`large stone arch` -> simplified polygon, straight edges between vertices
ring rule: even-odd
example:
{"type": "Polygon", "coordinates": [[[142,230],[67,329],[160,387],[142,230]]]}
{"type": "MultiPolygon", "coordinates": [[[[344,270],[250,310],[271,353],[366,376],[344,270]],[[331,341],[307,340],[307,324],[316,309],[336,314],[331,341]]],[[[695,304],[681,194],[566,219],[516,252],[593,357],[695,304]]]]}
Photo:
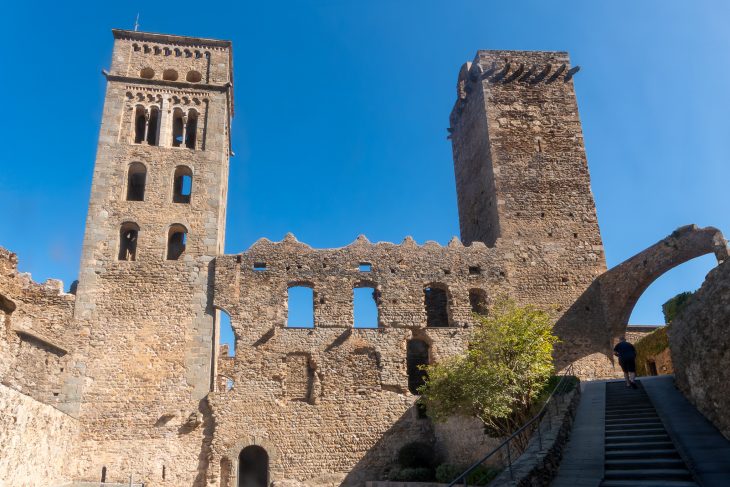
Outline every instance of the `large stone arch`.
{"type": "Polygon", "coordinates": [[[617,374],[613,363],[612,348],[617,338],[625,333],[631,313],[641,295],[662,274],[696,257],[714,253],[719,263],[729,260],[730,255],[725,238],[719,230],[713,227],[699,228],[695,225],[688,225],[677,229],[670,235],[597,277],[557,322],[555,331],[562,341],[556,346],[556,364],[560,370],[573,362],[577,374],[583,377],[609,377],[617,374]]]}
{"type": "Polygon", "coordinates": [[[668,271],[690,260],[703,255],[714,253],[719,264],[729,258],[727,242],[721,232],[714,227],[698,228],[695,224],[677,228],[672,234],[636,255],[611,269],[599,277],[605,319],[610,336],[614,339],[625,333],[631,313],[642,294],[656,279],[668,271]]]}

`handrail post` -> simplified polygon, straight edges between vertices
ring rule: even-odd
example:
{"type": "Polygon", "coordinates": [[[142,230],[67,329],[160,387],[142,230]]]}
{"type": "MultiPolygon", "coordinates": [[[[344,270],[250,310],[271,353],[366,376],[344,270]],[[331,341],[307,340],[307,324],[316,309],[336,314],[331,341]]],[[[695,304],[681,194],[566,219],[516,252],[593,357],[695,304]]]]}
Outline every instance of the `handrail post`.
{"type": "Polygon", "coordinates": [[[509,440],[506,445],[507,449],[508,462],[510,475],[510,480],[514,480],[512,466],[510,449],[509,444],[509,440]]]}

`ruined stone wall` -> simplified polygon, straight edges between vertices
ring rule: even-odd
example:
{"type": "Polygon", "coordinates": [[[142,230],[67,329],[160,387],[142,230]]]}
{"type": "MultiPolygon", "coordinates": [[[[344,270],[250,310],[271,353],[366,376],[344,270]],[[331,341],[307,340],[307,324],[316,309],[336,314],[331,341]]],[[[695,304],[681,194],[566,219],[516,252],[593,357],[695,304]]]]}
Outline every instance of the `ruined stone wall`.
{"type": "Polygon", "coordinates": [[[64,292],[62,282],[55,280],[49,280],[42,284],[33,282],[30,275],[18,272],[18,261],[16,255],[0,247],[0,323],[2,330],[0,338],[0,382],[47,404],[60,405],[65,401],[62,393],[65,386],[78,380],[78,375],[74,376],[71,365],[75,359],[74,354],[79,347],[71,325],[75,296],[64,292]]]}
{"type": "MultiPolygon", "coordinates": [[[[550,287],[551,275],[541,275],[540,300],[534,299],[537,286],[518,274],[530,264],[509,265],[515,257],[514,249],[489,248],[479,242],[466,247],[454,239],[446,248],[432,242],[419,247],[409,238],[399,245],[387,243],[370,244],[364,237],[341,249],[313,249],[290,236],[277,244],[262,239],[244,253],[216,258],[215,306],[229,313],[236,338],[234,363],[227,358],[219,361],[219,370],[233,381],[232,390],[220,389],[209,399],[216,425],[209,481],[232,486],[239,452],[248,445],[262,445],[270,456],[272,478],[319,484],[334,475],[347,485],[381,477],[402,445],[414,439],[437,441],[429,421],[419,418],[409,386],[406,346],[413,338],[428,343],[431,362],[465,351],[473,323],[471,294],[477,292],[489,302],[504,295],[523,303],[551,303],[557,320],[581,292],[572,285],[550,287]],[[304,285],[313,289],[314,328],[287,328],[287,287],[304,285]],[[377,289],[378,329],[353,328],[353,288],[364,285],[377,289]],[[429,310],[425,291],[428,287],[446,290],[446,327],[427,326],[429,310]],[[369,264],[369,271],[359,270],[362,263],[369,264]]],[[[488,443],[480,433],[471,450],[477,451],[488,443]]],[[[563,338],[574,343],[580,337],[580,328],[563,338]]]]}
{"type": "Polygon", "coordinates": [[[205,399],[213,384],[215,310],[212,306],[213,258],[223,250],[228,171],[229,133],[232,106],[229,42],[114,30],[115,43],[107,87],[81,262],[75,320],[88,337],[83,361],[76,366],[84,372],[84,389],[77,398],[77,411],[83,422],[81,479],[97,481],[106,466],[107,481],[125,482],[129,474],[151,486],[163,481],[181,485],[192,485],[205,469],[205,399]],[[204,73],[200,81],[185,80],[190,70],[204,73]],[[179,79],[164,79],[167,68],[178,71],[179,79]],[[145,176],[140,183],[129,176],[139,169],[145,176]],[[156,72],[149,80],[142,71],[143,66],[156,72]],[[170,236],[179,231],[184,233],[176,243],[170,236]],[[190,176],[189,192],[181,176],[190,176]],[[141,185],[145,190],[129,192],[141,185]]]}
{"type": "Polygon", "coordinates": [[[11,388],[0,385],[0,485],[18,487],[44,487],[62,485],[74,478],[76,473],[76,463],[78,456],[77,439],[79,424],[77,420],[51,406],[42,403],[11,388]]]}
{"type": "Polygon", "coordinates": [[[684,395],[730,440],[730,396],[727,392],[727,386],[730,381],[730,334],[728,330],[730,323],[730,261],[725,261],[709,273],[700,289],[694,294],[691,300],[675,317],[668,331],[670,350],[677,385],[684,395]]]}

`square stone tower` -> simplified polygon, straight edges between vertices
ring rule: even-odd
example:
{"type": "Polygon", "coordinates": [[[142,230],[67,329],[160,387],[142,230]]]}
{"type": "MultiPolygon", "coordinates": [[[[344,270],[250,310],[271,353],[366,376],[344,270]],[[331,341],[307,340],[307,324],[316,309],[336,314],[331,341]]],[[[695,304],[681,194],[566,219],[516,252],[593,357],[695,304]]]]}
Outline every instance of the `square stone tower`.
{"type": "Polygon", "coordinates": [[[591,246],[602,246],[591,187],[572,77],[578,68],[571,68],[567,53],[531,51],[493,51],[479,50],[473,62],[463,65],[458,79],[457,100],[450,117],[461,235],[465,245],[477,240],[494,247],[498,240],[533,242],[560,242],[564,246],[572,246],[579,241],[591,246]]]}
{"type": "MultiPolygon", "coordinates": [[[[171,434],[184,444],[200,423],[200,401],[211,390],[216,337],[212,299],[213,259],[223,251],[230,148],[230,123],[233,113],[231,43],[226,41],[115,30],[111,71],[105,72],[107,87],[84,241],[75,315],[79,330],[89,338],[85,362],[75,365],[82,370],[83,382],[66,392],[67,411],[79,413],[85,424],[91,468],[107,472],[107,481],[122,481],[129,472],[147,475],[139,461],[154,462],[157,470],[176,450],[171,434]],[[133,449],[114,443],[132,439],[133,449]],[[168,443],[164,448],[155,444],[157,440],[168,443]]],[[[187,457],[183,469],[196,469],[201,440],[198,436],[176,453],[187,457]]],[[[169,465],[164,472],[168,479],[188,479],[169,465]]]]}

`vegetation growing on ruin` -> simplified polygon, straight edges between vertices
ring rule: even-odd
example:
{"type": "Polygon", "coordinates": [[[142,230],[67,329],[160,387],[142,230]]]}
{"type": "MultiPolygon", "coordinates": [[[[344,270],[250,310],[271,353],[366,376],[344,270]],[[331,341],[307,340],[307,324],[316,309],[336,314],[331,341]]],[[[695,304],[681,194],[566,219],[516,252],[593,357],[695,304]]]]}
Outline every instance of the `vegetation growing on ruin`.
{"type": "Polygon", "coordinates": [[[635,343],[635,348],[637,352],[636,363],[636,369],[637,375],[641,376],[650,375],[647,365],[648,359],[655,356],[669,347],[668,338],[667,334],[669,326],[668,325],[659,328],[647,335],[643,337],[635,343]]]}
{"type": "Polygon", "coordinates": [[[424,367],[428,375],[425,383],[419,390],[430,417],[437,421],[443,421],[455,414],[476,417],[482,421],[488,434],[492,436],[507,436],[518,428],[529,418],[547,385],[553,372],[552,351],[557,338],[552,332],[553,321],[549,313],[531,306],[518,306],[512,300],[501,299],[493,306],[488,316],[479,316],[466,353],[448,358],[438,363],[424,367]]]}
{"type": "Polygon", "coordinates": [[[662,305],[662,309],[666,324],[671,323],[676,316],[691,300],[695,292],[683,292],[670,299],[662,305]]]}

